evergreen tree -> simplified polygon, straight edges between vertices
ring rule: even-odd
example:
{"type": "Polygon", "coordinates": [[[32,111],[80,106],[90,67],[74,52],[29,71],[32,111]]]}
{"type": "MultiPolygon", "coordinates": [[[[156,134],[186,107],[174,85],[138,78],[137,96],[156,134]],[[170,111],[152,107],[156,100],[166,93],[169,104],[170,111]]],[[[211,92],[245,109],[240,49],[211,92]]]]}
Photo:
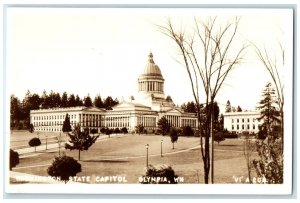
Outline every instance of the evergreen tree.
{"type": "Polygon", "coordinates": [[[276,124],[280,122],[279,116],[280,116],[279,110],[275,107],[276,103],[275,91],[272,86],[271,83],[267,83],[262,93],[262,99],[259,103],[259,106],[257,107],[260,111],[261,115],[258,119],[259,120],[263,119],[262,129],[264,127],[267,133],[267,137],[271,139],[272,141],[274,138],[272,134],[271,136],[272,128],[277,125],[276,124]]]}
{"type": "Polygon", "coordinates": [[[68,107],[68,94],[65,92],[64,92],[61,98],[61,107],[66,108],[64,107],[68,107]]]}
{"type": "Polygon", "coordinates": [[[49,108],[55,108],[60,107],[61,103],[60,93],[59,95],[59,93],[55,93],[55,92],[51,90],[50,95],[49,93],[48,100],[49,108]]]}
{"type": "Polygon", "coordinates": [[[55,93],[54,98],[54,107],[57,108],[61,106],[61,98],[60,93],[55,93]]]}
{"type": "Polygon", "coordinates": [[[163,135],[166,135],[168,132],[169,134],[170,128],[171,127],[168,121],[164,115],[160,120],[159,118],[158,125],[159,129],[160,129],[163,135]]]}
{"type": "Polygon", "coordinates": [[[74,150],[78,150],[78,159],[80,162],[80,152],[84,150],[88,150],[96,141],[98,139],[99,135],[95,136],[91,136],[87,130],[84,130],[83,133],[80,129],[80,125],[76,126],[72,134],[68,133],[68,135],[70,139],[65,145],[66,150],[67,149],[74,150]],[[69,143],[71,144],[68,144],[69,143]]]}
{"type": "Polygon", "coordinates": [[[94,106],[99,108],[103,108],[104,106],[103,102],[100,95],[97,95],[94,100],[94,106]]]}
{"type": "Polygon", "coordinates": [[[187,112],[192,113],[196,113],[197,111],[195,103],[192,101],[193,102],[188,102],[187,105],[187,112]]]}
{"type": "Polygon", "coordinates": [[[229,100],[228,100],[225,108],[225,112],[231,112],[232,110],[231,104],[229,100]]]}
{"type": "Polygon", "coordinates": [[[171,102],[173,102],[172,98],[170,98],[172,97],[168,95],[166,98],[166,101],[171,102]]]}
{"type": "Polygon", "coordinates": [[[64,132],[68,132],[72,131],[71,124],[70,123],[70,119],[68,114],[66,114],[65,119],[63,123],[62,130],[64,132]]]}
{"type": "Polygon", "coordinates": [[[83,106],[83,102],[78,95],[76,95],[75,104],[75,106],[83,106]]]}
{"type": "Polygon", "coordinates": [[[113,106],[117,105],[118,103],[119,105],[119,101],[116,97],[114,101],[113,99],[113,106]]]}
{"type": "Polygon", "coordinates": [[[242,112],[242,109],[239,105],[237,108],[237,112],[242,112]]]}
{"type": "Polygon", "coordinates": [[[114,103],[114,102],[111,96],[108,96],[104,101],[104,106],[107,110],[111,110],[114,103]]]}
{"type": "Polygon", "coordinates": [[[76,105],[75,97],[74,94],[70,94],[69,98],[68,99],[68,107],[75,107],[76,105]]]}
{"type": "Polygon", "coordinates": [[[49,108],[49,102],[48,104],[49,99],[48,101],[48,95],[45,89],[43,92],[43,94],[41,98],[41,106],[44,110],[45,109],[49,108]]]}
{"type": "Polygon", "coordinates": [[[20,100],[16,97],[13,95],[11,95],[10,100],[10,127],[13,128],[17,126],[24,117],[23,114],[20,100]]]}
{"type": "Polygon", "coordinates": [[[180,106],[181,108],[181,110],[182,108],[184,112],[187,112],[187,107],[186,103],[184,103],[180,106]]]}
{"type": "Polygon", "coordinates": [[[85,107],[89,107],[93,106],[92,101],[89,95],[86,97],[85,97],[84,101],[84,105],[85,107]]]}
{"type": "Polygon", "coordinates": [[[27,129],[29,129],[30,119],[30,110],[34,110],[39,109],[39,108],[41,104],[41,100],[38,94],[31,94],[29,90],[28,90],[23,101],[22,110],[24,118],[23,117],[24,123],[27,129]]]}

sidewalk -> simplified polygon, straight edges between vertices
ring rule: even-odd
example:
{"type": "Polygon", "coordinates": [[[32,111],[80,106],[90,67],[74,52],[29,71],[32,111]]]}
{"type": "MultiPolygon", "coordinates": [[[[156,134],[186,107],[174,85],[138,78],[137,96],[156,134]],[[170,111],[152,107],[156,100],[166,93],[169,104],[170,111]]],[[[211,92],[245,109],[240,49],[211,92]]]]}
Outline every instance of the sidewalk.
{"type": "MultiPolygon", "coordinates": [[[[44,153],[46,150],[46,146],[44,143],[43,145],[37,146],[35,152],[35,147],[29,147],[13,150],[19,153],[19,155],[22,155],[30,153],[41,152],[43,151],[44,153]]],[[[121,137],[129,135],[130,134],[112,134],[111,133],[110,138],[108,138],[108,135],[103,135],[101,134],[97,140],[96,142],[98,142],[104,139],[109,139],[115,137],[121,136],[119,137],[121,137]]],[[[53,149],[57,149],[59,148],[59,144],[57,143],[53,143],[51,144],[47,144],[47,150],[53,149]]],[[[61,142],[60,144],[60,148],[63,149],[64,149],[65,143],[67,142],[61,142]]]]}

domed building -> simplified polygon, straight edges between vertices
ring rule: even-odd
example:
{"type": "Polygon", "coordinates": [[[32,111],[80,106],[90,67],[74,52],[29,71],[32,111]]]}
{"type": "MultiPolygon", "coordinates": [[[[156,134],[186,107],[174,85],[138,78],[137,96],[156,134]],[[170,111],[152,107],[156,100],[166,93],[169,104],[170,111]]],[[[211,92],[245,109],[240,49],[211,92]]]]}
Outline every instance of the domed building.
{"type": "Polygon", "coordinates": [[[99,133],[102,127],[114,128],[121,128],[125,127],[130,131],[134,131],[136,126],[141,125],[149,132],[155,131],[158,127],[157,122],[164,115],[172,126],[178,128],[185,126],[189,126],[193,128],[197,128],[197,118],[195,114],[185,112],[180,108],[175,105],[170,96],[166,97],[164,91],[164,79],[161,70],[158,65],[155,64],[152,53],[150,53],[146,64],[137,81],[138,89],[138,93],[134,97],[130,97],[130,99],[121,101],[118,105],[113,106],[111,110],[100,109],[95,107],[76,107],[66,108],[48,109],[32,110],[30,113],[30,119],[36,131],[52,131],[57,132],[61,131],[62,124],[67,113],[70,117],[70,122],[73,127],[79,123],[82,128],[97,129],[99,133]]]}
{"type": "Polygon", "coordinates": [[[139,77],[138,80],[138,95],[136,96],[136,100],[141,103],[151,106],[152,110],[160,111],[163,109],[175,108],[175,105],[171,99],[171,98],[167,99],[165,96],[164,91],[164,79],[161,72],[160,68],[156,65],[153,59],[153,55],[151,52],[148,56],[148,61],[143,71],[139,77]]]}
{"type": "Polygon", "coordinates": [[[185,112],[180,108],[175,105],[170,96],[166,97],[164,91],[164,79],[161,70],[158,65],[155,64],[152,53],[149,53],[147,62],[143,70],[138,79],[138,91],[137,95],[129,100],[124,100],[118,105],[114,106],[112,110],[106,112],[107,127],[127,127],[132,131],[134,130],[136,125],[142,124],[146,130],[151,131],[157,129],[157,122],[161,117],[165,116],[171,125],[178,128],[185,126],[197,127],[197,118],[195,114],[185,112]],[[124,126],[120,126],[120,123],[118,117],[121,117],[121,123],[125,124],[124,126]]]}

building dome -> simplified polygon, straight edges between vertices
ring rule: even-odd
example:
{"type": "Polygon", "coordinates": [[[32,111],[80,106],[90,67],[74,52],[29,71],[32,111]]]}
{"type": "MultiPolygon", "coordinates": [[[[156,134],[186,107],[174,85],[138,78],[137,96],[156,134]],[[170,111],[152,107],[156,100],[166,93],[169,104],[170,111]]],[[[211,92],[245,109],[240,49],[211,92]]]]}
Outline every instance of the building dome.
{"type": "Polygon", "coordinates": [[[148,60],[146,65],[141,75],[139,76],[138,81],[138,87],[139,93],[152,98],[164,98],[164,79],[161,72],[160,68],[155,64],[153,58],[153,54],[150,52],[148,56],[148,60]]]}
{"type": "Polygon", "coordinates": [[[147,76],[162,76],[160,68],[156,65],[153,59],[153,54],[150,52],[148,56],[148,62],[145,67],[143,72],[142,75],[147,76]]]}

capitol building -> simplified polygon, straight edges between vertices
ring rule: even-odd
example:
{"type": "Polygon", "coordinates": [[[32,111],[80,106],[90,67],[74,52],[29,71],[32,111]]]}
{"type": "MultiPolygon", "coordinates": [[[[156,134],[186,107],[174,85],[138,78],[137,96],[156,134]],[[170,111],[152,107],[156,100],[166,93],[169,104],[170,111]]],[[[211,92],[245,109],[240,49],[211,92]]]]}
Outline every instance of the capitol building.
{"type": "Polygon", "coordinates": [[[31,110],[30,113],[30,123],[33,124],[35,131],[50,132],[60,132],[67,113],[70,118],[71,126],[80,125],[82,129],[86,128],[93,129],[97,129],[99,133],[101,128],[105,127],[110,128],[121,128],[126,127],[130,132],[134,131],[136,126],[141,125],[149,132],[156,130],[158,126],[158,120],[164,116],[166,117],[171,126],[178,128],[188,126],[196,128],[198,124],[196,115],[192,113],[186,113],[180,108],[176,106],[170,98],[165,96],[164,89],[164,79],[160,68],[155,64],[152,52],[148,56],[148,60],[142,72],[138,78],[138,92],[136,96],[126,100],[123,100],[118,104],[112,107],[112,110],[108,110],[95,107],[86,107],[82,106],[78,107],[31,110]]]}

